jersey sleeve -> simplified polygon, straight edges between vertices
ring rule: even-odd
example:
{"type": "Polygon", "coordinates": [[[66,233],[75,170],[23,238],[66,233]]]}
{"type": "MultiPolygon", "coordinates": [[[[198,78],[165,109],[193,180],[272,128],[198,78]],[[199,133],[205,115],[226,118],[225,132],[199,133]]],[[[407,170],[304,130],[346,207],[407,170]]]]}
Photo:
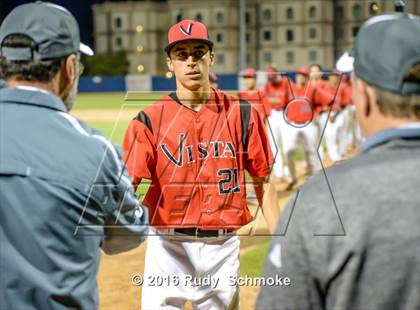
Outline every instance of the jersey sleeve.
{"type": "Polygon", "coordinates": [[[132,120],[125,134],[123,142],[123,154],[124,162],[126,163],[129,175],[132,176],[134,186],[137,187],[142,178],[151,179],[156,165],[156,156],[155,139],[153,135],[153,130],[151,120],[144,111],[141,111],[134,120],[132,120]]]}
{"type": "Polygon", "coordinates": [[[316,105],[326,106],[332,103],[335,98],[335,92],[331,92],[331,93],[320,87],[316,87],[314,91],[314,96],[313,100],[316,105]]]}
{"type": "Polygon", "coordinates": [[[265,177],[270,173],[272,165],[274,161],[272,152],[269,143],[264,123],[257,111],[246,101],[241,100],[241,114],[243,130],[244,153],[245,169],[254,177],[265,177]]]}

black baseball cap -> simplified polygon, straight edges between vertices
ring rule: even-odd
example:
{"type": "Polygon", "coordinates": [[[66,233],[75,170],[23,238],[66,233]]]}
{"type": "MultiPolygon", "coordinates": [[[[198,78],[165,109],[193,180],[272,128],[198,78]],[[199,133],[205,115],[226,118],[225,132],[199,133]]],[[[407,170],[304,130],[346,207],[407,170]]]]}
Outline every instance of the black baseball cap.
{"type": "Polygon", "coordinates": [[[354,58],[354,71],[358,77],[372,85],[382,89],[401,94],[420,94],[420,84],[414,82],[404,81],[404,77],[413,65],[420,63],[420,17],[416,15],[404,13],[395,13],[376,16],[368,20],[359,31],[356,38],[355,45],[351,53],[354,58]]]}
{"type": "Polygon", "coordinates": [[[6,17],[0,27],[0,55],[9,60],[23,61],[28,60],[51,59],[63,57],[78,52],[91,56],[93,55],[92,49],[88,46],[80,42],[80,36],[78,23],[74,17],[68,10],[61,6],[47,2],[37,1],[37,2],[20,5],[11,11],[6,17]],[[5,38],[13,34],[22,34],[26,35],[35,41],[38,47],[34,50],[26,47],[7,47],[2,45],[5,38]]]}

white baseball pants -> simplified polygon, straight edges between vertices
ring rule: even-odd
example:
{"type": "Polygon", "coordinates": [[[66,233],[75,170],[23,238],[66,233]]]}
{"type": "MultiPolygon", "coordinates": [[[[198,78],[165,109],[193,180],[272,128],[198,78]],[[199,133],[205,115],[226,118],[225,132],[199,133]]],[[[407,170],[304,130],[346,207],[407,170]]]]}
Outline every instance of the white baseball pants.
{"type": "Polygon", "coordinates": [[[282,136],[282,129],[285,125],[285,122],[283,114],[283,110],[272,110],[270,115],[268,118],[268,131],[270,146],[275,157],[275,162],[273,166],[273,169],[275,176],[280,178],[288,175],[288,170],[285,164],[285,155],[283,147],[282,136]]]}
{"type": "Polygon", "coordinates": [[[320,169],[321,167],[320,161],[317,152],[319,141],[319,126],[317,122],[314,121],[304,127],[298,128],[288,124],[284,128],[282,134],[284,151],[287,157],[287,162],[290,174],[290,176],[294,181],[297,178],[295,170],[295,151],[300,144],[302,146],[306,163],[310,171],[315,171],[320,169]]]}
{"type": "Polygon", "coordinates": [[[237,285],[232,285],[232,277],[239,278],[239,263],[240,240],[236,234],[222,237],[200,238],[176,234],[171,236],[152,236],[148,238],[145,260],[144,282],[142,288],[142,310],[173,309],[182,309],[186,301],[191,301],[193,309],[239,309],[239,289],[237,285]]]}

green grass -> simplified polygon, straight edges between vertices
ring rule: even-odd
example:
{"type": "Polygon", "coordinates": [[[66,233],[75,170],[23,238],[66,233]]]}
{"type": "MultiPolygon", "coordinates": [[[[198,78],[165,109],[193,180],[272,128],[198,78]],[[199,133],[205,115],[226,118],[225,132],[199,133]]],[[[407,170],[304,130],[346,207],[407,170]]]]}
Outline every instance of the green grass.
{"type": "Polygon", "coordinates": [[[241,255],[240,262],[240,275],[244,277],[246,274],[249,277],[260,277],[263,270],[263,266],[268,249],[270,244],[270,239],[258,245],[254,248],[241,255]]]}
{"type": "Polygon", "coordinates": [[[121,146],[122,144],[124,135],[130,121],[128,121],[122,120],[124,121],[119,121],[117,124],[113,121],[87,121],[87,122],[90,126],[95,128],[99,130],[109,139],[115,144],[121,146]]]}
{"type": "Polygon", "coordinates": [[[109,93],[80,93],[77,98],[74,108],[79,110],[88,109],[120,109],[123,104],[128,104],[132,105],[145,104],[147,105],[162,97],[163,97],[164,93],[159,92],[153,93],[135,93],[115,92],[111,92],[109,93]]]}

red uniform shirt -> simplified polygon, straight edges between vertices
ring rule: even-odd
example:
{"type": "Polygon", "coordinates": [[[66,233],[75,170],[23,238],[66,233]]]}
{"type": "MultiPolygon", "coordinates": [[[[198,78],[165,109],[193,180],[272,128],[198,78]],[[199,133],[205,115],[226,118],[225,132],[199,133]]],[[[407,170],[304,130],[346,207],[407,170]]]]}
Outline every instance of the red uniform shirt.
{"type": "Polygon", "coordinates": [[[303,88],[294,83],[291,83],[291,87],[288,93],[288,100],[286,118],[290,121],[297,123],[305,123],[312,120],[319,112],[323,106],[326,106],[332,102],[335,96],[327,92],[320,87],[317,87],[310,84],[306,84],[303,88]]]}
{"type": "Polygon", "coordinates": [[[244,170],[248,171],[251,176],[264,177],[269,174],[273,159],[263,121],[248,102],[240,102],[238,98],[212,88],[210,100],[197,112],[181,104],[174,92],[144,109],[129,125],[123,143],[124,158],[135,185],[143,178],[153,180],[143,202],[149,208],[149,218],[151,225],[163,227],[196,227],[204,229],[237,229],[251,221],[252,217],[247,207],[244,170]]]}
{"type": "Polygon", "coordinates": [[[272,82],[268,82],[264,88],[265,98],[267,102],[270,109],[279,110],[283,110],[287,102],[287,96],[289,88],[289,81],[287,77],[282,77],[278,83],[274,84],[272,82]]]}
{"type": "MultiPolygon", "coordinates": [[[[324,85],[323,90],[327,92],[330,96],[332,96],[334,100],[331,110],[334,111],[340,111],[344,105],[346,98],[345,87],[343,87],[342,82],[339,85],[338,89],[330,84],[325,82],[325,87],[324,85]]],[[[327,107],[326,111],[328,111],[330,107],[327,107]]]]}
{"type": "Polygon", "coordinates": [[[258,89],[256,90],[250,91],[246,90],[242,91],[237,95],[241,99],[246,100],[252,104],[252,105],[260,114],[264,121],[270,114],[270,106],[268,102],[265,98],[265,95],[263,90],[258,89]]]}

